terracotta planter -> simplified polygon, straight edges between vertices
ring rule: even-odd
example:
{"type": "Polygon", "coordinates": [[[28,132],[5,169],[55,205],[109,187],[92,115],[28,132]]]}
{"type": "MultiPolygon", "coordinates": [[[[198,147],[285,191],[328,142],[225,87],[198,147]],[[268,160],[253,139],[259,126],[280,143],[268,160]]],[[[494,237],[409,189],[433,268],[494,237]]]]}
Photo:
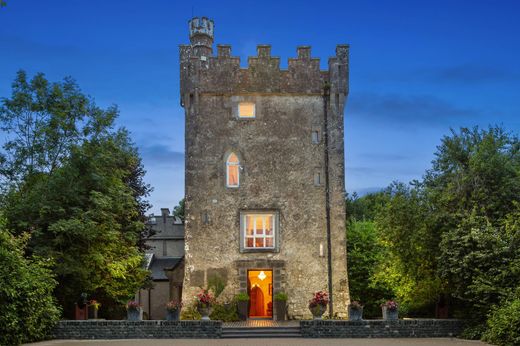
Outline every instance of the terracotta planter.
{"type": "Polygon", "coordinates": [[[212,311],[211,305],[209,304],[198,304],[197,307],[197,311],[201,314],[202,318],[200,319],[205,320],[210,320],[209,314],[210,315],[212,311]]]}
{"type": "Polygon", "coordinates": [[[174,310],[167,310],[166,319],[167,320],[174,321],[178,321],[179,319],[180,313],[180,309],[176,309],[174,310]]]}
{"type": "Polygon", "coordinates": [[[322,316],[325,312],[328,306],[319,304],[313,307],[309,307],[310,310],[313,316],[313,319],[316,320],[321,320],[322,318],[322,316]]]}
{"type": "Polygon", "coordinates": [[[349,320],[352,321],[358,321],[362,320],[363,310],[363,308],[362,307],[358,309],[359,308],[352,308],[349,304],[349,320]]]}
{"type": "Polygon", "coordinates": [[[398,309],[389,310],[386,306],[383,306],[382,309],[383,320],[398,320],[398,309]]]}
{"type": "Polygon", "coordinates": [[[239,319],[243,321],[247,320],[248,314],[248,309],[249,301],[238,301],[237,304],[238,315],[239,319]]]}
{"type": "Polygon", "coordinates": [[[275,300],[274,303],[275,310],[276,316],[276,320],[279,321],[284,321],[286,320],[287,310],[287,302],[284,300],[275,300]]]}
{"type": "Polygon", "coordinates": [[[140,309],[128,309],[127,312],[127,320],[132,321],[140,321],[141,319],[140,309]]]}

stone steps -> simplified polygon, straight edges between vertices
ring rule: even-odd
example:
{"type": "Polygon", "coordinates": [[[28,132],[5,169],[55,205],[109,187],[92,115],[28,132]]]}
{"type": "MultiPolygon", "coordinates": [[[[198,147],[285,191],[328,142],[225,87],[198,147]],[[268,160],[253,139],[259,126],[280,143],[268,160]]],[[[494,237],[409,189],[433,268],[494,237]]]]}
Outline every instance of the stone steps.
{"type": "Polygon", "coordinates": [[[222,331],[222,338],[296,338],[301,337],[300,327],[251,327],[233,328],[225,327],[222,331]]]}

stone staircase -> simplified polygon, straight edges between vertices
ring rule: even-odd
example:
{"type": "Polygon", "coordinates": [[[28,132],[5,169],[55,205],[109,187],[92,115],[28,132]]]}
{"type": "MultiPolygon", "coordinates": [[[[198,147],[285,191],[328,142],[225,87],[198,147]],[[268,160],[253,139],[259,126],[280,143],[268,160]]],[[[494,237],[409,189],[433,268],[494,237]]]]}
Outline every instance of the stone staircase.
{"type": "Polygon", "coordinates": [[[222,332],[222,338],[296,338],[301,337],[301,332],[299,326],[276,326],[272,327],[223,327],[222,332]]]}

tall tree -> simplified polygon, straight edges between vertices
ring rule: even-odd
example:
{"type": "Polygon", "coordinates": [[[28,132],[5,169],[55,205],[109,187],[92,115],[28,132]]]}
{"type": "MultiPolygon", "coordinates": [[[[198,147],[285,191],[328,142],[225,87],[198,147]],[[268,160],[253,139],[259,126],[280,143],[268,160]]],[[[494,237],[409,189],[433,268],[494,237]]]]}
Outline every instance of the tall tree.
{"type": "Polygon", "coordinates": [[[4,151],[1,162],[0,173],[5,183],[12,184],[22,183],[31,174],[43,173],[50,174],[67,158],[72,147],[79,145],[85,141],[98,138],[109,133],[118,114],[117,108],[113,107],[103,110],[96,106],[94,102],[82,93],[76,83],[70,78],[65,78],[62,82],[50,83],[42,73],[38,73],[30,81],[24,71],[19,71],[15,80],[12,85],[12,94],[10,98],[3,98],[0,110],[0,120],[1,128],[7,135],[7,139],[3,145],[4,151]]]}
{"type": "Polygon", "coordinates": [[[424,178],[424,185],[431,201],[446,227],[450,228],[473,211],[478,215],[494,220],[500,219],[513,210],[515,201],[520,201],[520,143],[518,137],[499,127],[489,127],[486,131],[476,127],[472,129],[462,127],[459,132],[452,130],[451,136],[445,136],[437,150],[432,167],[426,174],[424,178]]]}
{"type": "Polygon", "coordinates": [[[5,159],[2,173],[8,190],[3,199],[3,207],[10,228],[18,234],[29,231],[32,235],[28,250],[36,255],[55,260],[54,271],[59,284],[55,294],[68,313],[82,291],[94,295],[106,305],[125,302],[144,283],[147,273],[141,266],[143,258],[141,250],[145,213],[149,203],[145,200],[151,188],[143,182],[144,170],[137,151],[125,130],[113,130],[117,109],[102,110],[83,94],[72,80],[51,84],[39,73],[28,83],[24,72],[20,72],[14,84],[12,98],[4,99],[0,114],[3,128],[11,129],[13,136],[4,145],[5,159]]]}
{"type": "MultiPolygon", "coordinates": [[[[379,317],[381,313],[380,304],[382,299],[393,297],[395,294],[386,282],[378,281],[374,280],[382,262],[388,254],[384,245],[380,240],[374,221],[370,220],[360,221],[354,219],[347,222],[347,256],[350,298],[361,302],[364,306],[364,316],[370,318],[375,318],[379,317]]],[[[366,196],[355,200],[362,201],[366,196]]]]}
{"type": "Polygon", "coordinates": [[[510,220],[514,219],[513,215],[518,215],[518,204],[520,200],[520,142],[517,136],[510,133],[500,127],[490,127],[484,130],[463,128],[458,132],[452,131],[451,136],[444,137],[437,151],[433,166],[427,173],[424,180],[424,186],[431,202],[436,219],[435,228],[442,238],[439,271],[448,282],[453,295],[462,300],[466,306],[473,307],[481,314],[489,309],[491,304],[498,303],[509,289],[520,283],[519,275],[511,278],[509,274],[520,256],[517,239],[519,230],[510,220]]]}
{"type": "Polygon", "coordinates": [[[384,244],[387,255],[380,261],[378,269],[374,275],[374,280],[392,288],[401,304],[403,310],[416,314],[432,314],[434,306],[442,289],[442,283],[437,274],[437,261],[439,238],[431,226],[432,218],[428,201],[422,190],[415,185],[409,186],[395,182],[386,189],[387,202],[379,209],[375,219],[380,241],[384,244]]]}

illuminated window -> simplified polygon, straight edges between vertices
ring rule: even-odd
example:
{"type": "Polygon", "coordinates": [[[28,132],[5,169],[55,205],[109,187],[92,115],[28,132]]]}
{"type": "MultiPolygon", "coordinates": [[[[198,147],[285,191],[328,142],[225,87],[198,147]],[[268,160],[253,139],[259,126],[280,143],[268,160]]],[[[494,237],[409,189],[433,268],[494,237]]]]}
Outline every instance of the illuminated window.
{"type": "Polygon", "coordinates": [[[242,249],[248,250],[252,250],[256,249],[261,250],[265,249],[270,250],[275,249],[275,239],[277,219],[276,221],[277,213],[269,213],[261,212],[263,213],[248,212],[246,213],[242,213],[241,218],[241,229],[242,234],[241,238],[242,244],[242,249]]]}
{"type": "Polygon", "coordinates": [[[238,114],[240,118],[254,118],[255,116],[255,104],[250,102],[240,102],[238,106],[238,114]]]}
{"type": "Polygon", "coordinates": [[[240,163],[238,158],[236,154],[232,153],[230,153],[227,158],[226,163],[226,186],[229,187],[237,187],[239,186],[240,174],[239,172],[240,168],[240,163]]]}

